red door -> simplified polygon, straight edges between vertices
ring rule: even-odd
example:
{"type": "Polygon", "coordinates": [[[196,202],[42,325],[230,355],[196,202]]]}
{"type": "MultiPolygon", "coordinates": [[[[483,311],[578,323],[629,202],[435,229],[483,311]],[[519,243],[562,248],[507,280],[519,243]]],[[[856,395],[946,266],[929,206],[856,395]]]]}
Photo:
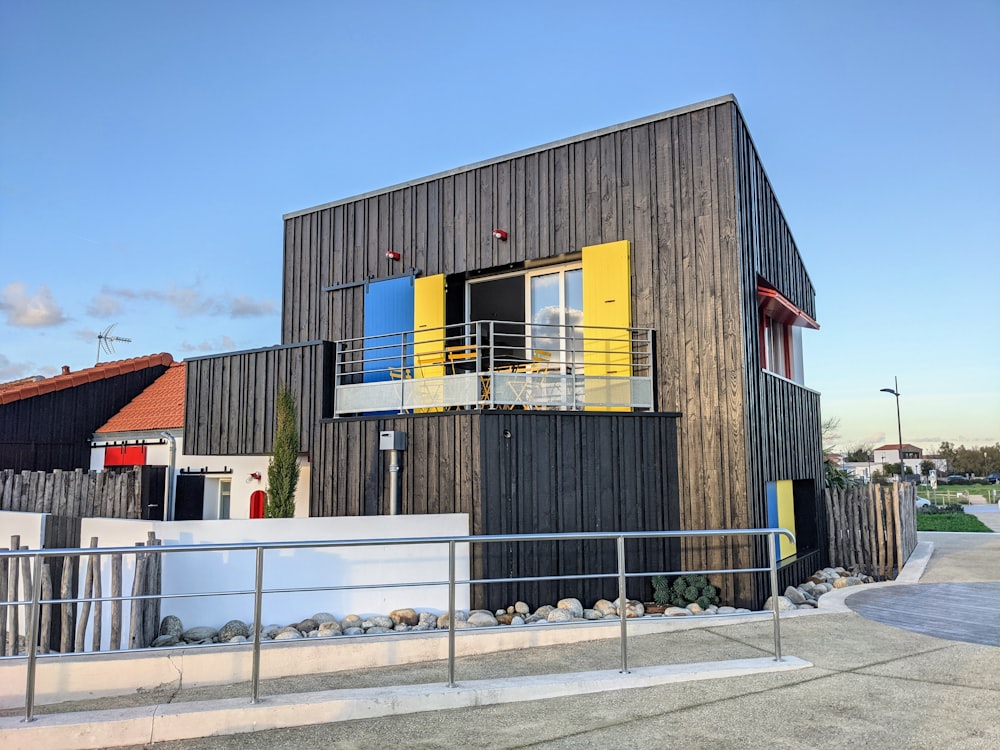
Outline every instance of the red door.
{"type": "Polygon", "coordinates": [[[252,493],[250,499],[250,518],[255,519],[260,518],[264,518],[264,512],[266,501],[266,493],[260,489],[252,493]]]}

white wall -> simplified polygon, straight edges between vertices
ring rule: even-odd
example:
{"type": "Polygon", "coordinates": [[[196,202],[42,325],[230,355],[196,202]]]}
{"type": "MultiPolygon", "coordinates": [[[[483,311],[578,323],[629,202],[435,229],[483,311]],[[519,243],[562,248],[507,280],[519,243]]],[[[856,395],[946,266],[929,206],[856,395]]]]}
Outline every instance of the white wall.
{"type": "MultiPolygon", "coordinates": [[[[267,471],[270,461],[270,455],[236,456],[222,456],[190,455],[185,453],[182,430],[166,430],[175,437],[177,451],[174,463],[174,475],[184,469],[220,471],[224,468],[232,469],[232,473],[206,475],[203,514],[205,520],[219,519],[219,482],[223,479],[231,479],[230,519],[250,519],[250,495],[257,490],[267,490],[267,471]],[[256,472],[262,478],[258,480],[251,476],[256,472]]],[[[170,466],[169,444],[160,437],[159,431],[142,432],[106,434],[94,437],[98,444],[130,440],[152,441],[146,447],[146,465],[170,466]]],[[[295,495],[295,518],[309,517],[309,463],[304,457],[299,457],[300,476],[295,495]]],[[[104,470],[104,447],[92,447],[90,470],[97,471],[104,470]]]]}
{"type": "Polygon", "coordinates": [[[39,549],[43,545],[45,521],[49,514],[5,511],[0,511],[0,549],[10,549],[11,536],[16,535],[20,536],[19,546],[26,546],[30,549],[39,549]]]}
{"type": "MultiPolygon", "coordinates": [[[[84,519],[80,538],[98,537],[100,547],[130,546],[146,539],[146,531],[154,531],[164,545],[244,542],[341,540],[459,536],[469,535],[468,514],[164,522],[111,519],[84,519]]],[[[409,545],[270,551],[265,553],[263,588],[346,586],[448,580],[447,544],[409,545]]],[[[291,624],[319,612],[329,612],[340,618],[347,614],[384,614],[402,607],[439,612],[448,610],[447,586],[418,586],[414,587],[271,594],[263,596],[262,624],[291,624]]],[[[255,554],[254,550],[226,552],[181,552],[163,555],[162,594],[173,594],[253,590],[255,581],[255,554]]],[[[253,597],[248,594],[162,600],[161,615],[176,614],[187,627],[206,625],[218,628],[230,619],[253,620],[253,597]]],[[[470,568],[467,545],[458,546],[457,579],[468,580],[470,568]]],[[[134,555],[127,555],[123,561],[123,593],[130,594],[134,573],[134,555]]],[[[110,630],[111,606],[105,603],[102,614],[102,638],[106,649],[110,630]]],[[[102,593],[110,596],[110,555],[102,561],[102,593]]],[[[456,608],[469,608],[468,585],[457,587],[456,608]]],[[[128,634],[129,602],[123,604],[123,646],[128,634]]],[[[85,641],[91,643],[91,625],[85,641]]],[[[81,593],[85,574],[81,571],[81,593]]]]}

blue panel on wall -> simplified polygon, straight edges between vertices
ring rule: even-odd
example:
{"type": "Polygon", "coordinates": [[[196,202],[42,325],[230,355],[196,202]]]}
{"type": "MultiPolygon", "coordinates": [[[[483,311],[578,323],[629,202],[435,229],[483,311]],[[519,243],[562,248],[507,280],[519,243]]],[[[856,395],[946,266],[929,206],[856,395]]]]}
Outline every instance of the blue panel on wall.
{"type": "Polygon", "coordinates": [[[414,330],[414,288],[411,276],[368,283],[366,289],[363,314],[365,343],[364,368],[364,382],[371,382],[390,380],[390,368],[402,368],[412,355],[412,338],[406,342],[405,347],[401,332],[414,330]]]}
{"type": "MultiPolygon", "coordinates": [[[[778,491],[777,482],[768,482],[766,486],[767,528],[779,528],[778,500],[778,491]]],[[[779,561],[781,558],[780,547],[783,537],[778,536],[777,541],[776,550],[779,561]]]]}

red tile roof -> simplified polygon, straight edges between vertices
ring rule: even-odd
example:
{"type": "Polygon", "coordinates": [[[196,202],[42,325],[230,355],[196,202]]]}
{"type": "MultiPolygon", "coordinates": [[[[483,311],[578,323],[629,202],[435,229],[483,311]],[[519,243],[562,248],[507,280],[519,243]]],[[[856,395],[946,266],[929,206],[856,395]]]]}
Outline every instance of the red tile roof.
{"type": "Polygon", "coordinates": [[[168,370],[114,416],[98,429],[96,433],[125,432],[183,427],[184,423],[185,379],[186,367],[184,363],[173,363],[168,370]]]}
{"type": "MultiPolygon", "coordinates": [[[[899,451],[899,444],[888,444],[872,449],[875,451],[899,451]]],[[[904,450],[911,450],[922,451],[922,449],[911,444],[905,443],[902,446],[904,450]]]]}
{"type": "Polygon", "coordinates": [[[156,366],[169,366],[174,360],[168,352],[112,362],[100,363],[93,367],[73,372],[68,372],[48,378],[17,383],[7,384],[11,386],[0,390],[0,405],[57,391],[156,366]]]}

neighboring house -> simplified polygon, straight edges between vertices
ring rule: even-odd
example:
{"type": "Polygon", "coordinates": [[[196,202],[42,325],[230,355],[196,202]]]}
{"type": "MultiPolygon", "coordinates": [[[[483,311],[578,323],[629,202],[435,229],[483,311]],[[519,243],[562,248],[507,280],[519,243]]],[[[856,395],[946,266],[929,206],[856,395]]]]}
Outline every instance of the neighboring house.
{"type": "Polygon", "coordinates": [[[921,448],[910,444],[889,444],[873,448],[873,470],[885,473],[885,464],[892,465],[898,469],[900,462],[900,456],[902,452],[903,466],[912,471],[915,476],[921,476],[921,464],[923,460],[923,452],[921,448]]]}
{"type": "Polygon", "coordinates": [[[33,378],[0,386],[0,469],[39,471],[85,469],[90,466],[90,439],[96,429],[140,393],[166,370],[173,360],[170,354],[162,353],[137,358],[103,363],[75,372],[64,366],[60,375],[46,378],[33,378]]]}
{"type": "MultiPolygon", "coordinates": [[[[266,496],[269,456],[217,456],[193,455],[185,452],[183,434],[186,363],[174,363],[159,378],[97,430],[93,436],[90,469],[98,470],[145,465],[166,466],[168,471],[164,517],[168,520],[204,520],[263,517],[266,496]]],[[[308,466],[300,466],[301,475],[296,500],[296,515],[308,516],[308,466]]]]}
{"type": "MultiPolygon", "coordinates": [[[[819,394],[805,386],[800,332],[817,327],[813,287],[733,96],[724,97],[286,215],[281,346],[189,360],[185,444],[198,453],[237,455],[270,451],[277,387],[287,385],[299,404],[302,446],[313,466],[309,513],[316,516],[389,514],[397,490],[402,513],[468,512],[473,533],[790,527],[799,545],[781,544],[781,585],[796,583],[827,563],[819,394]],[[399,472],[389,472],[391,433],[406,435],[399,472]]],[[[766,546],[735,537],[629,547],[630,570],[717,569],[766,565],[766,546]]],[[[614,550],[580,545],[526,549],[506,545],[474,556],[475,576],[568,575],[614,560],[614,550]]],[[[475,591],[477,604],[509,604],[508,597],[608,590],[578,582],[475,591]]],[[[769,592],[765,574],[717,576],[730,600],[760,605],[769,592]]]]}

